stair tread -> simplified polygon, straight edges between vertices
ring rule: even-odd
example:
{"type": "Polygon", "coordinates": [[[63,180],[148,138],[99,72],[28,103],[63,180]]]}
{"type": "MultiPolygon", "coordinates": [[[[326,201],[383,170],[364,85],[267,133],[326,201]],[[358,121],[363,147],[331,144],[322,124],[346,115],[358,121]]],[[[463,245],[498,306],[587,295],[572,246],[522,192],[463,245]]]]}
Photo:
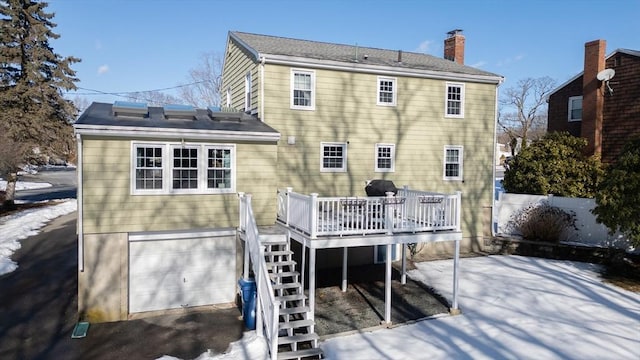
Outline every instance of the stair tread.
{"type": "Polygon", "coordinates": [[[262,244],[269,245],[288,245],[288,240],[287,242],[286,236],[274,235],[268,236],[261,235],[260,237],[260,241],[262,244]]]}
{"type": "Polygon", "coordinates": [[[287,250],[275,250],[273,251],[266,251],[265,254],[267,256],[278,256],[289,255],[293,255],[293,251],[287,250]]]}
{"type": "Polygon", "coordinates": [[[319,356],[323,354],[322,350],[319,348],[312,348],[310,349],[299,350],[295,351],[279,352],[277,358],[280,360],[295,359],[299,358],[315,356],[319,356]]]}
{"type": "Polygon", "coordinates": [[[299,334],[291,336],[282,336],[278,338],[278,344],[287,344],[301,342],[310,341],[319,339],[319,336],[315,333],[311,333],[307,334],[299,334]]]}
{"type": "Polygon", "coordinates": [[[309,306],[299,306],[301,307],[296,307],[286,308],[280,309],[279,312],[281,315],[289,315],[309,312],[310,310],[309,306]]]}
{"type": "Polygon", "coordinates": [[[298,282],[289,282],[291,283],[273,284],[272,285],[273,289],[276,290],[285,289],[289,289],[301,287],[301,284],[298,282]]]}
{"type": "Polygon", "coordinates": [[[299,276],[300,274],[300,273],[296,271],[291,271],[293,272],[286,272],[272,273],[268,274],[272,277],[282,277],[295,276],[299,276]]]}
{"type": "Polygon", "coordinates": [[[306,319],[302,319],[304,320],[297,320],[286,322],[280,322],[278,325],[279,329],[282,329],[297,328],[315,325],[315,324],[314,320],[306,319]]]}
{"type": "Polygon", "coordinates": [[[296,261],[290,260],[287,260],[283,261],[277,261],[271,262],[267,261],[266,264],[268,266],[275,266],[292,265],[296,265],[297,263],[296,261]]]}
{"type": "Polygon", "coordinates": [[[278,301],[292,301],[306,299],[306,295],[302,294],[288,294],[290,295],[275,296],[275,299],[278,301]]]}

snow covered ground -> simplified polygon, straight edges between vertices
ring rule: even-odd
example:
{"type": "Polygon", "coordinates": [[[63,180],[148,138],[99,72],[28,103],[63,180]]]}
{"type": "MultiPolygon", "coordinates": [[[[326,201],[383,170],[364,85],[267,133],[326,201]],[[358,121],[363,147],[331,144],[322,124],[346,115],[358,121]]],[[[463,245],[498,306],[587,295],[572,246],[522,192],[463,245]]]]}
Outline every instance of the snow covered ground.
{"type": "MultiPolygon", "coordinates": [[[[0,275],[14,271],[18,265],[10,259],[11,255],[20,248],[20,240],[37,234],[46,223],[55,218],[69,213],[75,211],[77,207],[77,203],[75,199],[67,199],[56,205],[30,209],[6,216],[0,217],[0,275]]],[[[51,187],[51,184],[45,183],[35,183],[18,181],[16,185],[16,190],[24,190],[51,187]]],[[[0,179],[0,190],[4,190],[6,186],[6,181],[0,179]]]]}
{"type": "MultiPolygon", "coordinates": [[[[393,328],[329,339],[320,343],[327,359],[508,359],[640,359],[640,294],[630,292],[602,282],[598,274],[598,267],[591,264],[514,256],[491,256],[461,259],[459,303],[463,315],[439,317],[393,328]]],[[[51,219],[75,211],[77,206],[76,199],[69,199],[57,205],[29,210],[0,218],[0,275],[12,271],[17,267],[8,257],[21,246],[19,241],[34,234],[51,219]]],[[[409,272],[410,276],[433,287],[446,298],[451,299],[452,260],[417,263],[417,269],[409,272]]],[[[218,355],[203,353],[197,360],[216,359],[267,359],[265,341],[252,331],[246,333],[240,341],[233,343],[227,353],[218,355]]],[[[165,355],[164,360],[175,359],[165,355]]]]}
{"type": "MultiPolygon", "coordinates": [[[[18,181],[16,184],[16,191],[18,191],[32,189],[47,188],[52,186],[51,184],[47,183],[26,182],[18,181]]],[[[1,178],[0,179],[0,191],[4,191],[6,189],[7,181],[1,178]]]]}
{"type": "MultiPolygon", "coordinates": [[[[592,264],[513,256],[490,256],[461,259],[461,268],[459,301],[462,315],[435,318],[393,328],[329,339],[320,344],[327,359],[511,359],[640,359],[640,295],[602,282],[598,274],[598,267],[592,264]]],[[[416,270],[410,271],[409,276],[433,287],[447,298],[451,299],[452,260],[419,263],[416,270]]],[[[252,332],[233,345],[228,353],[212,357],[205,353],[197,359],[266,359],[264,342],[252,332]]]]}

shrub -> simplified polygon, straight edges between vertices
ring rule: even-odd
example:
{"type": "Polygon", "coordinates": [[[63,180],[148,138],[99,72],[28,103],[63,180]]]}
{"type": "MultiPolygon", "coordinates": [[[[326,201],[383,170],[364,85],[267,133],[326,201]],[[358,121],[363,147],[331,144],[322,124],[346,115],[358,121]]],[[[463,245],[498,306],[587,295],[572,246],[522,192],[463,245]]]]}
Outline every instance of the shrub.
{"type": "Polygon", "coordinates": [[[606,225],[613,233],[618,230],[627,236],[634,246],[640,247],[640,192],[640,137],[634,137],[626,144],[617,160],[606,169],[606,176],[599,185],[595,198],[597,206],[592,212],[597,216],[597,222],[606,225]]]}
{"type": "Polygon", "coordinates": [[[521,236],[527,240],[547,242],[559,242],[562,236],[565,235],[567,230],[572,229],[577,229],[575,224],[576,220],[574,211],[568,212],[562,209],[549,205],[545,200],[541,203],[533,204],[517,211],[512,215],[507,227],[510,232],[521,236]]]}
{"type": "Polygon", "coordinates": [[[550,133],[523,149],[507,163],[503,183],[506,192],[513,193],[546,195],[550,194],[567,197],[593,197],[599,180],[602,174],[602,168],[598,157],[587,157],[583,155],[583,150],[587,143],[585,139],[574,137],[566,133],[557,133],[550,133]]]}

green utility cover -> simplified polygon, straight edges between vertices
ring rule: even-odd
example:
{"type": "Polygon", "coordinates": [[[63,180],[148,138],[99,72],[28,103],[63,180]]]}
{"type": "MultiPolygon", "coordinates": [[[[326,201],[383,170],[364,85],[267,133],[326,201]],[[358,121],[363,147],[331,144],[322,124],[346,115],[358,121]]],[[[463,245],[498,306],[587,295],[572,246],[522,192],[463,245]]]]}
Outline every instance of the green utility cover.
{"type": "Polygon", "coordinates": [[[89,326],[89,322],[78,322],[75,327],[71,336],[71,338],[83,338],[86,336],[89,326]]]}

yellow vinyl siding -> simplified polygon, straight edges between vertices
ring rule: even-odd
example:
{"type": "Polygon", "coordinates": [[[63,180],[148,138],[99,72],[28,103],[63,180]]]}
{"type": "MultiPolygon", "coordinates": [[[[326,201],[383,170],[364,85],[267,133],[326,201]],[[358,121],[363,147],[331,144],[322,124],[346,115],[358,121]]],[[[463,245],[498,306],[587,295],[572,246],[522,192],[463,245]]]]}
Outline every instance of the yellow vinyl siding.
{"type": "Polygon", "coordinates": [[[224,106],[226,103],[226,91],[231,86],[231,107],[240,110],[244,108],[245,77],[247,72],[251,72],[252,87],[251,92],[251,109],[258,109],[259,105],[259,88],[260,84],[259,73],[259,67],[257,63],[251,60],[251,54],[244,50],[237,47],[234,42],[229,42],[225,58],[225,62],[223,66],[223,89],[221,102],[224,106]]]}
{"type": "Polygon", "coordinates": [[[291,67],[266,64],[264,78],[265,108],[261,118],[281,133],[278,162],[278,187],[292,186],[295,191],[305,193],[317,192],[322,196],[365,196],[364,185],[366,179],[383,178],[390,179],[399,187],[405,184],[417,189],[444,192],[463,191],[463,220],[465,236],[474,236],[482,234],[482,219],[477,215],[492,204],[493,142],[496,84],[465,83],[464,118],[445,118],[445,94],[447,81],[396,76],[397,106],[377,106],[377,75],[318,69],[305,69],[315,71],[315,111],[290,110],[290,81],[291,67]],[[320,142],[347,142],[347,173],[320,173],[320,142]],[[464,147],[463,181],[443,181],[444,145],[460,145],[464,147]],[[375,173],[375,143],[396,144],[395,171],[390,173],[375,173]],[[295,136],[296,145],[286,144],[289,136],[295,136]],[[464,220],[477,219],[474,223],[464,220]]]}
{"type": "MultiPolygon", "coordinates": [[[[83,138],[83,228],[85,233],[97,233],[172,230],[203,228],[236,227],[238,220],[238,201],[237,194],[194,194],[168,195],[131,195],[131,139],[113,140],[83,138]]],[[[254,208],[267,209],[275,208],[275,180],[276,146],[272,144],[241,143],[236,145],[236,190],[253,194],[254,208]]],[[[257,221],[262,224],[273,224],[275,217],[275,211],[263,211],[258,213],[257,221]]]]}

